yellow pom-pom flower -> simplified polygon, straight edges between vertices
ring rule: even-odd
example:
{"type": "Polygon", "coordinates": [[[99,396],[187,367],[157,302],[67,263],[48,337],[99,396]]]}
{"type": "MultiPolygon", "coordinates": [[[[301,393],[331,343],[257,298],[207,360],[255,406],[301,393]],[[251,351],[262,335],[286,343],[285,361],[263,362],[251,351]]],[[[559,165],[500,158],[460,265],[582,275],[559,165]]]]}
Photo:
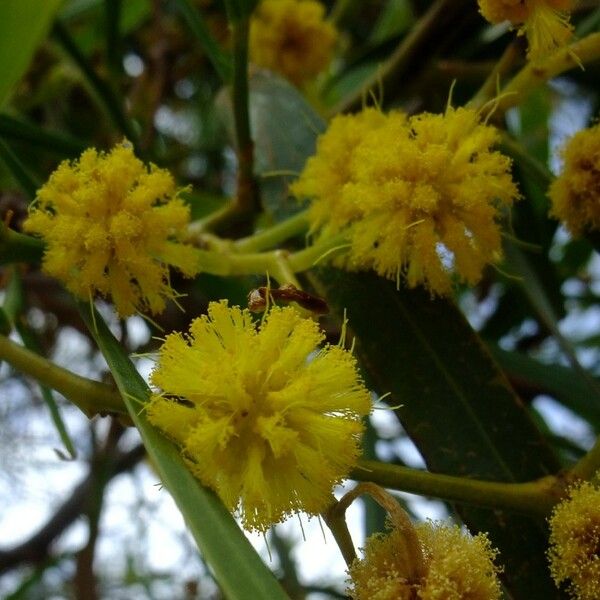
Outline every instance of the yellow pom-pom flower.
{"type": "Polygon", "coordinates": [[[334,26],[324,19],[325,8],[323,4],[315,0],[263,0],[257,8],[251,20],[249,48],[251,61],[256,64],[281,74],[299,87],[312,79],[327,67],[331,60],[333,51],[337,38],[337,32],[334,26]]]}
{"type": "Polygon", "coordinates": [[[328,129],[318,140],[316,154],[309,159],[298,180],[292,184],[291,191],[297,198],[310,197],[309,218],[313,234],[328,236],[344,234],[349,238],[350,248],[337,262],[349,269],[373,269],[382,276],[393,279],[404,277],[409,287],[423,285],[437,295],[451,292],[453,279],[475,285],[480,279],[485,266],[501,256],[501,235],[498,223],[502,208],[510,206],[519,194],[510,174],[510,159],[491,149],[500,136],[495,128],[481,124],[476,110],[448,108],[445,114],[421,114],[410,118],[398,111],[385,115],[374,109],[334,118],[328,129]]]}
{"type": "Polygon", "coordinates": [[[492,547],[486,534],[469,535],[456,526],[425,521],[415,527],[423,554],[424,574],[420,579],[414,580],[407,576],[407,565],[402,531],[396,528],[385,534],[377,534],[367,539],[362,560],[356,560],[349,570],[353,586],[347,591],[354,600],[463,600],[496,600],[501,598],[501,587],[497,576],[499,569],[494,563],[497,553],[492,547]]]}
{"type": "Polygon", "coordinates": [[[194,475],[217,493],[228,508],[239,513],[245,529],[263,531],[293,513],[302,511],[314,516],[327,508],[333,487],[343,479],[357,460],[363,427],[361,419],[371,411],[370,395],[360,380],[353,356],[340,346],[318,347],[325,336],[315,321],[300,316],[292,307],[272,308],[257,328],[249,312],[222,302],[210,304],[208,314],[192,321],[189,336],[170,334],[161,348],[157,365],[151,376],[152,383],[162,391],[152,396],[147,411],[149,421],[180,446],[184,457],[194,475]]]}
{"type": "Polygon", "coordinates": [[[549,520],[550,530],[550,540],[549,557],[552,576],[557,585],[568,581],[572,597],[578,600],[597,600],[600,596],[600,556],[598,552],[600,545],[600,490],[587,481],[571,489],[568,498],[556,506],[549,520]]]}
{"type": "Polygon", "coordinates": [[[528,56],[534,60],[542,59],[550,52],[566,45],[572,36],[573,28],[569,21],[568,12],[572,7],[574,0],[478,0],[481,13],[491,23],[500,23],[507,20],[513,25],[519,27],[518,35],[526,35],[529,45],[528,56]]]}
{"type": "Polygon", "coordinates": [[[564,167],[562,173],[551,185],[549,189],[549,196],[552,202],[551,215],[564,222],[568,229],[575,235],[580,235],[586,231],[600,230],[600,124],[590,128],[580,131],[571,138],[563,150],[564,167]]]}
{"type": "Polygon", "coordinates": [[[81,299],[88,300],[97,293],[113,300],[117,311],[123,317],[139,312],[161,313],[165,306],[165,299],[176,296],[168,282],[168,265],[176,266],[185,276],[192,276],[199,271],[197,253],[193,247],[182,243],[190,217],[189,208],[179,196],[170,172],[152,165],[148,168],[135,156],[130,145],[124,142],[106,154],[87,149],[76,162],[64,161],[41,188],[24,224],[24,230],[41,236],[46,243],[42,267],[46,273],[62,281],[71,292],[81,299]]]}

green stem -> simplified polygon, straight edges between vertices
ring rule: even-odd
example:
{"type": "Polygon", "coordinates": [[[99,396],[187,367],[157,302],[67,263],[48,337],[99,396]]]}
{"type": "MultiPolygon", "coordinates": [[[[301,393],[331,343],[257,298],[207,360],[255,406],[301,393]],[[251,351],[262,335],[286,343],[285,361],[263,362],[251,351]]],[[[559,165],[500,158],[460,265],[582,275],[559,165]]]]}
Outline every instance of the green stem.
{"type": "Polygon", "coordinates": [[[39,185],[28,172],[25,166],[4,141],[0,140],[0,158],[5,164],[17,182],[31,201],[35,197],[39,185]]]}
{"type": "Polygon", "coordinates": [[[123,109],[121,102],[107,83],[99,77],[85,56],[78,47],[66,29],[60,21],[56,21],[53,30],[53,36],[67,54],[79,68],[93,91],[95,96],[118,130],[132,143],[137,147],[138,137],[123,109]]]}
{"type": "Polygon", "coordinates": [[[231,92],[235,126],[238,163],[237,192],[236,202],[241,212],[247,214],[253,214],[259,210],[258,188],[254,175],[254,145],[251,135],[249,105],[248,57],[249,17],[231,22],[231,30],[233,49],[233,78],[231,92]]]}
{"type": "Polygon", "coordinates": [[[529,63],[517,73],[501,92],[494,118],[498,119],[510,108],[521,103],[534,89],[548,80],[568,70],[596,61],[600,59],[600,32],[596,32],[570,45],[558,50],[542,61],[534,64],[529,63]]]}
{"type": "MultiPolygon", "coordinates": [[[[200,271],[219,276],[230,276],[264,274],[278,274],[277,280],[281,283],[290,282],[294,274],[305,271],[313,267],[322,259],[337,249],[344,246],[345,239],[342,235],[331,238],[324,238],[305,249],[289,254],[285,251],[279,250],[255,253],[246,253],[228,252],[226,248],[220,251],[197,249],[200,271]],[[285,275],[282,266],[283,258],[286,264],[285,275]],[[281,276],[285,281],[280,281],[281,276]]],[[[220,243],[225,241],[216,238],[220,243]]]]}
{"type": "Polygon", "coordinates": [[[188,240],[193,242],[201,240],[205,233],[211,231],[218,231],[223,225],[230,225],[239,219],[241,215],[238,206],[236,202],[227,202],[226,204],[202,218],[193,221],[188,227],[188,240]]]}
{"type": "Polygon", "coordinates": [[[350,567],[357,557],[355,548],[350,534],[347,525],[345,517],[346,504],[342,504],[332,497],[332,504],[328,510],[321,515],[323,519],[332,533],[337,544],[348,567],[350,567]]]}
{"type": "Polygon", "coordinates": [[[297,289],[302,289],[302,287],[297,279],[293,270],[291,269],[288,258],[288,252],[280,250],[276,251],[276,255],[274,259],[274,269],[271,273],[279,283],[280,285],[287,284],[293,284],[297,289]]]}
{"type": "Polygon", "coordinates": [[[119,395],[111,386],[84,378],[52,363],[46,359],[12,341],[4,336],[0,335],[0,360],[4,360],[18,370],[34,378],[39,382],[59,392],[79,408],[89,417],[101,413],[126,413],[125,408],[119,395]]]}
{"type": "Polygon", "coordinates": [[[504,52],[490,73],[481,87],[469,103],[469,106],[480,108],[496,96],[497,91],[500,89],[501,79],[513,66],[520,55],[519,45],[517,41],[513,41],[506,48],[504,52]]]}
{"type": "Polygon", "coordinates": [[[315,243],[302,250],[296,252],[289,255],[288,260],[291,269],[296,273],[308,270],[315,266],[329,256],[334,254],[338,251],[348,247],[349,244],[344,234],[339,234],[330,238],[322,238],[315,243]]]}
{"type": "Polygon", "coordinates": [[[505,509],[537,516],[547,515],[562,496],[562,488],[554,477],[548,477],[536,481],[523,483],[501,483],[426,472],[402,466],[387,464],[363,459],[350,474],[351,479],[376,483],[386,488],[440,498],[446,500],[466,503],[496,509],[505,509]]]}
{"type": "Polygon", "coordinates": [[[513,138],[505,133],[502,137],[500,145],[502,150],[508,155],[516,161],[519,166],[529,173],[537,182],[542,190],[547,190],[553,177],[548,168],[538,160],[519,143],[513,138]]]}
{"type": "Polygon", "coordinates": [[[358,108],[372,90],[393,88],[396,83],[402,80],[402,76],[406,70],[413,66],[415,59],[419,58],[425,46],[448,15],[464,9],[467,4],[465,0],[435,0],[427,11],[412,28],[397,48],[383,65],[370,77],[366,81],[360,89],[344,99],[332,109],[331,113],[346,112],[358,108]]]}
{"type": "Polygon", "coordinates": [[[224,52],[212,35],[209,28],[201,14],[193,5],[189,0],[175,0],[175,5],[178,9],[192,32],[199,42],[202,49],[223,82],[228,82],[231,78],[232,68],[231,57],[224,52]]]}
{"type": "Polygon", "coordinates": [[[0,222],[0,264],[18,263],[18,262],[41,263],[43,252],[45,247],[42,241],[36,238],[16,232],[0,222]]]}
{"type": "Polygon", "coordinates": [[[233,242],[233,247],[240,252],[255,252],[265,250],[276,246],[282,242],[305,232],[308,227],[308,222],[307,209],[289,218],[250,236],[233,242]]]}
{"type": "Polygon", "coordinates": [[[586,453],[584,457],[579,460],[570,471],[570,473],[574,478],[591,479],[600,469],[600,438],[597,439],[593,447],[586,453]]]}
{"type": "Polygon", "coordinates": [[[332,9],[330,14],[329,19],[333,24],[338,24],[345,19],[346,15],[350,12],[353,7],[355,3],[355,0],[337,0],[334,5],[332,9]]]}

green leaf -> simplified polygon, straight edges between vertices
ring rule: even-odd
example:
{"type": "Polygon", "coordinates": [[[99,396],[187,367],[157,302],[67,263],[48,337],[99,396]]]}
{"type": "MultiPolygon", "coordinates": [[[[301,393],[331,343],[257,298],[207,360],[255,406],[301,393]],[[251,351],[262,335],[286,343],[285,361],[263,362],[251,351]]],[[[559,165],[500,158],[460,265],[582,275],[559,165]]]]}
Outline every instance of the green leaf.
{"type": "Polygon", "coordinates": [[[371,33],[370,38],[371,43],[376,44],[382,43],[390,39],[398,36],[404,33],[414,24],[415,18],[413,10],[412,3],[407,0],[388,0],[377,21],[371,33]]]}
{"type": "Polygon", "coordinates": [[[45,0],[41,2],[37,0],[1,0],[0,5],[0,55],[2,59],[2,71],[0,77],[0,108],[6,104],[14,87],[25,73],[32,59],[38,44],[44,39],[62,0],[45,0]]]}
{"type": "Polygon", "coordinates": [[[146,419],[143,408],[150,391],[119,343],[114,337],[99,314],[90,315],[90,306],[81,304],[80,313],[108,364],[132,419],[140,432],[145,446],[164,483],[176,502],[204,558],[214,570],[215,578],[223,590],[224,596],[230,600],[254,600],[262,598],[275,600],[288,598],[271,572],[264,564],[243,533],[232,516],[213,492],[201,486],[186,467],[177,448],[156,430],[146,419]]]}
{"type": "Polygon", "coordinates": [[[192,32],[200,44],[201,47],[212,64],[222,81],[226,82],[230,79],[232,71],[232,61],[231,56],[225,53],[212,35],[208,26],[202,16],[201,12],[188,0],[175,0],[175,4],[192,32]]]}
{"type": "Polygon", "coordinates": [[[489,350],[494,358],[510,378],[520,380],[534,388],[538,387],[541,393],[549,394],[566,406],[592,423],[599,432],[600,430],[600,406],[591,396],[589,386],[576,372],[565,366],[554,364],[545,364],[522,353],[506,351],[495,345],[490,345],[489,350]]]}
{"type": "MultiPolygon", "coordinates": [[[[558,471],[559,464],[527,413],[463,316],[453,304],[443,299],[433,299],[423,290],[396,290],[395,285],[371,273],[349,274],[329,268],[318,275],[319,288],[340,314],[346,308],[351,330],[357,335],[357,352],[368,379],[380,394],[391,392],[390,405],[402,405],[395,413],[425,459],[430,471],[497,481],[516,482],[527,481],[558,471]]],[[[546,535],[543,525],[531,519],[503,512],[459,506],[459,512],[470,529],[488,531],[493,542],[501,551],[500,559],[506,565],[505,578],[507,587],[518,598],[545,600],[560,597],[549,576],[545,559],[546,535]]]]}
{"type": "Polygon", "coordinates": [[[87,146],[83,141],[64,133],[45,129],[34,123],[12,116],[4,114],[0,114],[0,136],[10,140],[20,141],[36,147],[39,147],[50,152],[55,153],[64,158],[66,156],[75,156],[81,154],[87,146]]]}
{"type": "MultiPolygon", "coordinates": [[[[260,180],[260,190],[264,209],[274,221],[280,221],[302,210],[302,204],[288,195],[288,185],[300,173],[308,156],[314,154],[317,136],[325,129],[325,123],[314,111],[297,89],[283,79],[267,71],[258,71],[253,74],[249,82],[250,121],[255,148],[255,172],[260,180]]],[[[221,93],[219,100],[219,107],[231,138],[233,139],[233,115],[229,93],[221,93]]]]}

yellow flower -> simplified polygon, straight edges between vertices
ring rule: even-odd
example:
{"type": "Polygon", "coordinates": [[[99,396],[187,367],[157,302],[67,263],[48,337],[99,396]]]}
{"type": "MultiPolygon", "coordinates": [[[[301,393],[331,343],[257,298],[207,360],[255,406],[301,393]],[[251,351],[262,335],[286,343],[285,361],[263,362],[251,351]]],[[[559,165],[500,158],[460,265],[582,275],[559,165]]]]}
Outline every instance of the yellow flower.
{"type": "Polygon", "coordinates": [[[543,59],[549,52],[566,45],[572,36],[573,28],[569,21],[568,12],[572,7],[574,0],[478,0],[482,15],[491,23],[499,23],[505,21],[510,21],[512,25],[519,26],[518,34],[527,36],[529,44],[528,56],[534,60],[543,59]]]}
{"type": "Polygon", "coordinates": [[[46,273],[60,280],[79,298],[87,300],[97,293],[112,299],[119,314],[126,317],[137,311],[159,313],[165,308],[165,299],[176,296],[168,281],[168,265],[176,266],[185,276],[192,276],[199,271],[196,249],[181,242],[190,219],[189,208],[178,195],[173,178],[168,171],[152,166],[148,168],[135,156],[129,143],[121,143],[106,154],[87,149],[76,162],[64,161],[41,188],[23,228],[44,238],[46,246],[42,267],[46,273]]]}
{"type": "Polygon", "coordinates": [[[415,600],[495,600],[501,598],[501,588],[497,576],[499,570],[494,563],[497,553],[492,547],[486,535],[481,533],[473,537],[456,526],[430,522],[424,522],[415,527],[420,542],[424,560],[424,576],[417,581],[406,577],[407,565],[404,555],[405,544],[402,531],[396,528],[385,534],[377,534],[367,539],[363,559],[355,561],[349,570],[353,586],[347,591],[353,600],[415,600]]]}
{"type": "Polygon", "coordinates": [[[556,506],[549,520],[550,528],[550,542],[549,555],[551,574],[557,586],[568,580],[572,597],[581,600],[597,600],[600,596],[600,556],[598,552],[600,545],[600,490],[587,481],[570,490],[569,497],[556,506]]]}
{"type": "Polygon", "coordinates": [[[500,209],[511,205],[519,194],[510,174],[510,159],[490,149],[500,136],[495,128],[480,124],[478,113],[466,108],[449,108],[443,116],[426,113],[408,118],[399,111],[385,115],[371,108],[358,114],[335,117],[318,141],[316,155],[310,158],[298,180],[290,188],[295,197],[312,198],[309,214],[312,232],[327,236],[344,233],[350,238],[350,250],[337,261],[349,269],[373,269],[381,275],[393,279],[403,276],[410,287],[422,284],[438,295],[450,293],[453,278],[470,284],[478,283],[485,265],[498,259],[501,253],[500,209]]]}
{"type": "Polygon", "coordinates": [[[358,376],[355,360],[349,352],[338,346],[318,347],[325,337],[315,321],[300,317],[294,308],[272,308],[257,329],[250,313],[222,302],[210,304],[208,314],[192,322],[189,336],[170,334],[160,350],[158,363],[151,377],[152,383],[163,391],[152,396],[147,412],[150,421],[181,447],[183,455],[194,475],[217,493],[231,511],[238,510],[245,528],[262,531],[299,510],[315,516],[327,507],[333,487],[343,479],[357,460],[363,427],[361,419],[370,412],[370,396],[358,376]]]}
{"type": "Polygon", "coordinates": [[[298,86],[307,82],[327,67],[331,60],[333,49],[337,39],[337,31],[332,24],[324,20],[325,5],[315,0],[262,0],[252,17],[249,44],[251,61],[256,64],[279,73],[298,86]]]}
{"type": "Polygon", "coordinates": [[[563,221],[571,232],[575,235],[579,235],[586,231],[596,230],[600,229],[600,124],[581,131],[574,135],[563,150],[564,167],[562,174],[550,185],[549,194],[552,204],[551,215],[563,221]]]}

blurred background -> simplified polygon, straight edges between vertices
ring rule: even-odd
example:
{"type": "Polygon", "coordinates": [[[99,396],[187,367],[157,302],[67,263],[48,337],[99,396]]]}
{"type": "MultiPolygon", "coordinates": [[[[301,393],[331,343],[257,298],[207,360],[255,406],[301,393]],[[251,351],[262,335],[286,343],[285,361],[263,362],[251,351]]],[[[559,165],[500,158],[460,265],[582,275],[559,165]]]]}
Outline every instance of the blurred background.
{"type": "MultiPolygon", "coordinates": [[[[77,408],[2,363],[0,372],[0,597],[13,599],[217,599],[221,597],[174,504],[146,460],[136,431],[108,416],[88,420],[77,408]]],[[[65,0],[48,28],[28,69],[0,113],[0,137],[27,168],[30,179],[41,184],[62,159],[77,157],[85,147],[108,148],[125,137],[133,138],[142,157],[170,169],[185,186],[195,219],[221,206],[235,191],[236,159],[230,136],[231,120],[228,98],[194,34],[194,13],[199,10],[215,38],[226,48],[229,34],[224,8],[219,0],[65,0]]],[[[512,275],[511,254],[498,270],[490,269],[477,289],[457,291],[457,301],[473,327],[477,329],[564,464],[572,462],[591,446],[600,427],[600,409],[591,399],[600,364],[600,261],[591,240],[573,240],[564,229],[546,218],[547,203],[543,187],[544,169],[556,173],[561,169],[559,147],[569,136],[598,118],[600,69],[598,65],[572,71],[542,87],[499,122],[524,146],[535,165],[520,163],[514,174],[532,202],[517,204],[512,215],[517,250],[532,274],[524,283],[512,275]]],[[[268,177],[275,170],[298,171],[328,116],[339,107],[351,107],[363,82],[378,71],[432,3],[423,0],[326,1],[341,33],[331,67],[301,92],[274,74],[251,68],[252,118],[257,144],[257,163],[266,210],[264,224],[278,218],[278,209],[297,210],[285,191],[289,177],[268,177]],[[290,135],[300,119],[307,133],[290,135]]],[[[515,33],[503,25],[489,26],[478,13],[476,1],[459,1],[440,21],[440,26],[376,99],[386,109],[397,107],[410,112],[443,110],[454,81],[453,103],[458,106],[476,92],[515,33]]],[[[108,382],[107,367],[92,343],[72,301],[58,283],[27,267],[0,266],[0,302],[19,302],[20,326],[11,337],[31,344],[52,361],[84,376],[108,382]]],[[[317,520],[301,519],[280,524],[267,536],[250,538],[294,598],[344,598],[345,566],[333,541],[317,520]]],[[[248,290],[263,282],[258,278],[221,279],[203,274],[192,281],[176,280],[173,287],[184,293],[184,313],[172,305],[157,321],[163,331],[182,330],[217,297],[244,304],[248,290]]],[[[423,468],[423,460],[394,413],[381,401],[371,417],[366,454],[400,464],[423,468]]],[[[138,316],[120,322],[106,303],[97,303],[116,336],[127,346],[143,376],[150,374],[158,329],[138,316]]],[[[18,230],[29,202],[11,173],[0,161],[0,218],[18,230]]],[[[355,545],[360,546],[366,534],[382,528],[381,513],[357,503],[348,514],[355,545]]],[[[399,493],[409,511],[420,518],[446,518],[453,508],[439,501],[399,493]]],[[[600,12],[595,1],[582,1],[573,16],[579,36],[600,28],[600,12]]],[[[334,339],[340,325],[332,319],[325,324],[334,339]]],[[[234,225],[225,235],[238,235],[234,225]]]]}

